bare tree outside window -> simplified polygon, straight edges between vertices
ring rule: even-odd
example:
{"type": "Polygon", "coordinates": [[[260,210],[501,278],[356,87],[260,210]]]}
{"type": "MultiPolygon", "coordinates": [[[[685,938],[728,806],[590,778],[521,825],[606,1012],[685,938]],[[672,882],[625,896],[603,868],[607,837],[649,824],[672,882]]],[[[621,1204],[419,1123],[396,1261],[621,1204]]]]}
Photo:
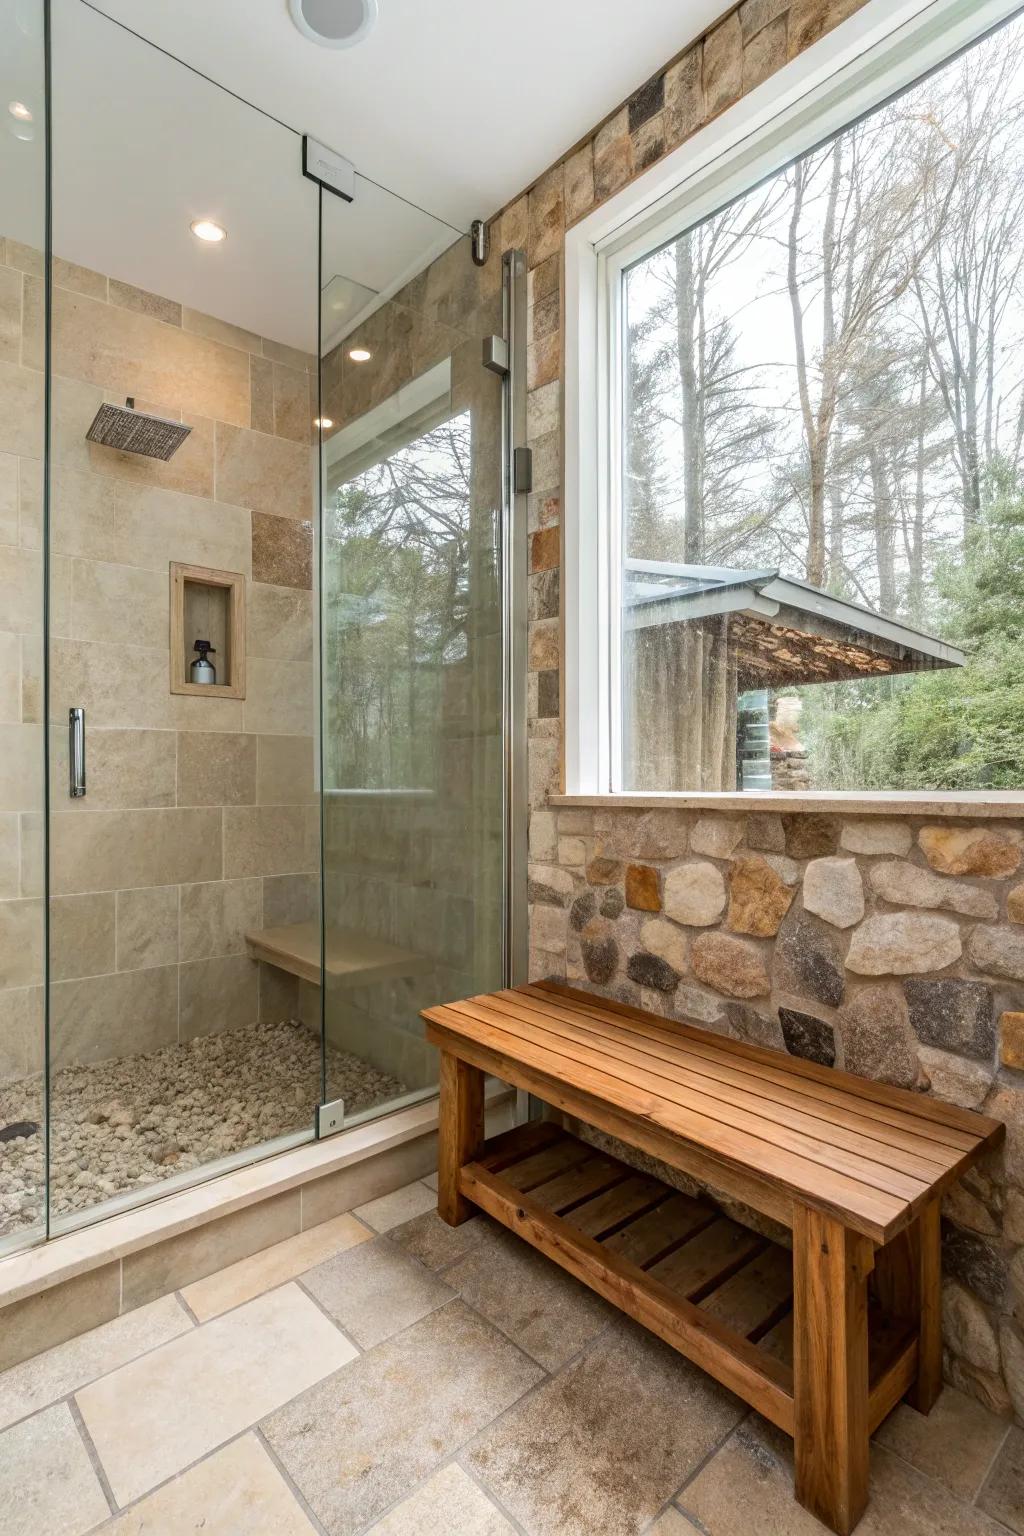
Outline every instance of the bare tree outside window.
{"type": "Polygon", "coordinates": [[[624,789],[958,789],[1024,786],[1024,271],[1024,24],[1016,22],[625,272],[622,633],[624,789]]]}
{"type": "Polygon", "coordinates": [[[443,769],[443,723],[461,708],[455,693],[469,686],[471,423],[469,411],[454,416],[338,483],[325,508],[325,674],[331,681],[324,761],[329,787],[391,790],[436,789],[443,769]]]}

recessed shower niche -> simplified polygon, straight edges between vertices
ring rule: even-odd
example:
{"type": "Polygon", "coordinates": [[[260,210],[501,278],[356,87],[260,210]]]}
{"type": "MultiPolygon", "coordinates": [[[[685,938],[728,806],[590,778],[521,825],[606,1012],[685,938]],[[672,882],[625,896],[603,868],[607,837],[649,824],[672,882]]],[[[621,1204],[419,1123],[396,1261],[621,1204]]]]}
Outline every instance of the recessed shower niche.
{"type": "Polygon", "coordinates": [[[170,691],[174,694],[245,699],[245,575],[174,562],[170,563],[170,691]]]}

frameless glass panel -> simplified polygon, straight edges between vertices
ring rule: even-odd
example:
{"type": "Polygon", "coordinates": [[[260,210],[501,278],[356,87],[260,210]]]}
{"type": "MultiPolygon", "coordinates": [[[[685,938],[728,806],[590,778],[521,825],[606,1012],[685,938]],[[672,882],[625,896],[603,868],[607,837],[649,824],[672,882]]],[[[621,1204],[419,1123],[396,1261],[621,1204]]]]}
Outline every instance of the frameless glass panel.
{"type": "Polygon", "coordinates": [[[54,395],[51,576],[52,1217],[58,1227],[310,1134],[320,1090],[319,1020],[300,1021],[295,954],[274,954],[262,943],[269,929],[318,922],[318,818],[314,772],[314,594],[317,188],[301,175],[300,139],[75,0],[53,4],[54,395]],[[85,795],[72,795],[68,711],[84,709],[85,795]]]}
{"type": "Polygon", "coordinates": [[[42,278],[46,236],[44,23],[42,0],[0,0],[0,433],[0,1252],[26,1243],[45,1232],[44,926],[44,804],[45,762],[42,693],[42,640],[44,605],[42,502],[45,426],[42,278]]]}
{"type": "Polygon", "coordinates": [[[970,790],[1024,785],[1024,733],[1019,654],[1024,617],[1020,556],[1024,534],[1024,285],[1024,21],[1017,19],[632,267],[625,273],[622,640],[623,788],[663,790],[970,790]]]}
{"type": "Polygon", "coordinates": [[[474,267],[468,239],[359,177],[352,205],[325,194],[322,207],[322,325],[323,505],[322,522],[324,859],[326,1099],[344,1101],[345,1122],[436,1091],[436,1052],[424,1043],[420,1007],[500,985],[502,960],[502,644],[500,600],[501,380],[482,366],[482,337],[502,330],[501,256],[474,267]]]}

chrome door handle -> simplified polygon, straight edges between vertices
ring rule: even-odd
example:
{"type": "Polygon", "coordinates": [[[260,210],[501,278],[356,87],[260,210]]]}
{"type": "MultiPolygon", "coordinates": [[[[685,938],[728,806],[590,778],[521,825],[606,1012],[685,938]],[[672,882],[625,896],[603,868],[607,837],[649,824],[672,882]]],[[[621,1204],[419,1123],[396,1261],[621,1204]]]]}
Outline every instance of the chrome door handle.
{"type": "Polygon", "coordinates": [[[85,797],[86,793],[85,726],[85,712],[83,707],[69,708],[69,795],[73,798],[85,797]]]}

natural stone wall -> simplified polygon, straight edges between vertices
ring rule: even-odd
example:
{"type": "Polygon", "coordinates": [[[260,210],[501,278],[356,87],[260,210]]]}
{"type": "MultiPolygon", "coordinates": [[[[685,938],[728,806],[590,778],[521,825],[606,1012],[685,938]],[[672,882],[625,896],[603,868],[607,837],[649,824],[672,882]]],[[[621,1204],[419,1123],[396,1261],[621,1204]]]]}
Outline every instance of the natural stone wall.
{"type": "Polygon", "coordinates": [[[661,809],[612,809],[537,810],[532,819],[531,922],[532,970],[720,1033],[987,1112],[1009,1123],[1008,1146],[954,1188],[944,1205],[945,1307],[948,1375],[998,1411],[1024,1413],[1024,1116],[1024,872],[1024,827],[792,814],[729,815],[661,809]]]}
{"type": "Polygon", "coordinates": [[[860,0],[745,0],[683,51],[501,213],[494,224],[496,246],[525,248],[529,266],[528,430],[534,454],[534,492],[530,501],[529,691],[531,842],[531,974],[562,977],[734,1035],[985,1109],[1009,1122],[1008,1148],[947,1200],[945,1322],[948,1376],[999,1411],[1024,1417],[1024,1111],[1024,890],[1020,827],[789,815],[768,816],[552,809],[548,802],[560,783],[560,538],[562,463],[562,250],[564,230],[861,7],[860,0]]]}

